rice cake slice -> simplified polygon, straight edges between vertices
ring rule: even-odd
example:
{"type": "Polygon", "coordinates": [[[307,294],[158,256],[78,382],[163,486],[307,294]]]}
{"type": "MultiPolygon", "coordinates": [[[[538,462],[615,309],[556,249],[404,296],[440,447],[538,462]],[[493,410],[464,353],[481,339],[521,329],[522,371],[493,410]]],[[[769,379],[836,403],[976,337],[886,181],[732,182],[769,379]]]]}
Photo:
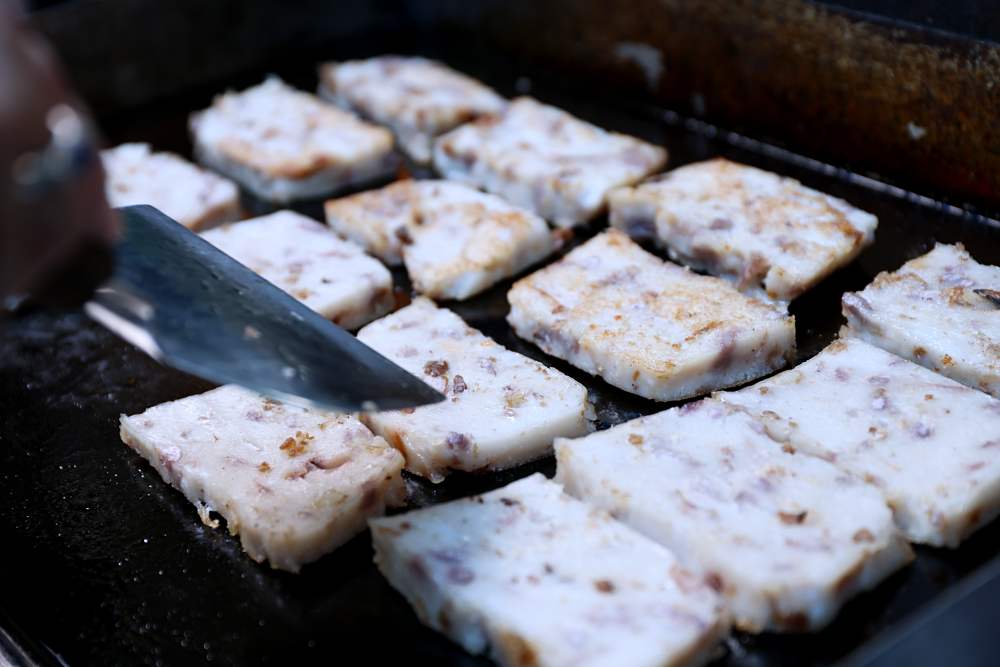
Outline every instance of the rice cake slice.
{"type": "Polygon", "coordinates": [[[228,92],[217,97],[209,108],[192,115],[190,122],[197,157],[200,162],[228,176],[262,199],[280,203],[329,195],[333,192],[391,175],[398,164],[393,153],[393,137],[388,130],[362,121],[352,114],[288,86],[272,76],[259,85],[240,92],[228,92]]]}
{"type": "Polygon", "coordinates": [[[153,206],[190,229],[201,231],[222,223],[237,221],[242,214],[237,187],[234,183],[211,172],[201,169],[173,153],[152,151],[147,143],[127,143],[101,152],[105,175],[106,196],[111,206],[116,207],[144,204],[153,206]]]}
{"type": "Polygon", "coordinates": [[[819,456],[877,486],[894,512],[896,523],[910,541],[940,546],[957,546],[967,535],[1000,514],[1000,401],[861,341],[848,339],[834,342],[813,359],[779,375],[738,392],[719,394],[721,400],[744,408],[763,421],[772,432],[802,452],[819,456]]]}
{"type": "Polygon", "coordinates": [[[719,279],[695,274],[647,253],[618,230],[608,230],[570,252],[565,258],[515,283],[508,295],[511,308],[508,320],[517,335],[538,345],[542,350],[627,391],[655,400],[668,401],[702,394],[718,388],[741,384],[780,368],[795,355],[795,323],[782,304],[764,302],[742,295],[731,285],[719,279]]]}
{"type": "Polygon", "coordinates": [[[322,64],[319,70],[319,95],[345,108],[351,109],[393,130],[402,149],[417,163],[430,163],[433,140],[439,135],[482,115],[501,112],[507,101],[485,85],[436,61],[424,58],[389,55],[362,60],[322,64]]]}
{"type": "Polygon", "coordinates": [[[556,436],[576,436],[587,433],[592,412],[585,386],[555,370],[505,348],[469,326],[451,311],[439,308],[426,298],[418,298],[410,305],[365,327],[357,334],[360,340],[447,396],[444,402],[413,408],[364,414],[362,419],[373,430],[404,453],[408,470],[439,483],[451,469],[468,471],[499,470],[533,460],[551,453],[552,442],[556,436]]]}
{"type": "Polygon", "coordinates": [[[632,137],[604,130],[526,96],[514,100],[502,114],[483,117],[440,137],[434,145],[434,165],[446,178],[468,183],[499,195],[516,205],[528,208],[560,227],[569,227],[587,222],[605,210],[607,193],[613,188],[634,183],[660,169],[666,162],[667,150],[632,137]]]}
{"type": "Polygon", "coordinates": [[[1000,267],[978,264],[960,244],[952,245],[937,244],[931,252],[908,262],[895,272],[882,272],[862,292],[845,294],[842,299],[843,313],[848,323],[845,335],[857,337],[933,370],[962,383],[1000,398],[1000,267]]]}
{"type": "Polygon", "coordinates": [[[704,400],[625,423],[578,440],[556,440],[557,478],[569,493],[600,508],[667,547],[687,566],[697,570],[723,595],[738,627],[751,632],[816,630],[827,624],[845,601],[860,591],[868,590],[913,558],[911,548],[893,524],[892,514],[877,490],[820,458],[785,452],[781,444],[768,436],[760,422],[736,408],[711,399],[704,400]]]}
{"type": "Polygon", "coordinates": [[[609,196],[611,224],[638,239],[650,238],[665,246],[673,260],[732,280],[743,290],[762,290],[772,299],[791,300],[855,258],[873,240],[878,218],[836,198],[805,187],[796,180],[722,159],[715,159],[681,167],[641,185],[614,190],[609,196]]]}
{"type": "Polygon", "coordinates": [[[551,254],[558,242],[544,220],[530,212],[510,205],[498,197],[484,193],[462,184],[443,181],[406,181],[326,203],[327,221],[338,233],[358,243],[388,264],[405,264],[416,291],[436,299],[464,299],[479,293],[503,279],[514,275],[551,254]]]}
{"type": "Polygon", "coordinates": [[[121,439],[154,467],[162,477],[196,505],[203,522],[215,528],[219,523],[209,516],[214,511],[226,519],[230,534],[239,534],[244,551],[257,562],[267,560],[273,568],[297,572],[301,566],[328,553],[364,529],[368,518],[382,513],[387,505],[400,504],[406,496],[401,474],[403,458],[381,438],[374,435],[353,416],[303,408],[271,400],[232,384],[201,394],[158,405],[137,415],[121,417],[121,439]]]}
{"type": "Polygon", "coordinates": [[[392,277],[385,267],[352,242],[341,239],[327,227],[316,221],[294,212],[285,210],[236,224],[223,226],[204,233],[203,238],[335,323],[347,329],[354,329],[389,312],[394,305],[392,277]]]}
{"type": "Polygon", "coordinates": [[[623,667],[686,665],[704,662],[727,627],[717,594],[680,565],[668,550],[563,493],[558,485],[536,474],[489,493],[371,522],[376,564],[385,576],[409,600],[421,621],[478,655],[488,650],[501,666],[532,665],[543,667],[616,665],[623,667]]]}

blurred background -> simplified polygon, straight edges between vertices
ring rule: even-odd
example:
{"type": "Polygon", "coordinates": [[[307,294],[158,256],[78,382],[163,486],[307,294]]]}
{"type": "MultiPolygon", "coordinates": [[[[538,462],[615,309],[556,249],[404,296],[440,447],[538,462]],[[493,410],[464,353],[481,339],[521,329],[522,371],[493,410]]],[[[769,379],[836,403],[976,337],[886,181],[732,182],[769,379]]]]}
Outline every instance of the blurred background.
{"type": "Polygon", "coordinates": [[[387,50],[420,52],[487,68],[506,67],[614,98],[643,101],[780,145],[995,217],[1000,208],[1000,31],[1000,3],[983,0],[932,1],[860,0],[821,2],[798,0],[637,0],[627,3],[604,0],[483,0],[262,1],[46,0],[28,3],[36,25],[53,43],[102,123],[122,128],[122,115],[183,92],[217,93],[218,83],[245,72],[248,84],[264,70],[295,77],[295,71],[322,58],[373,55],[387,50]]]}

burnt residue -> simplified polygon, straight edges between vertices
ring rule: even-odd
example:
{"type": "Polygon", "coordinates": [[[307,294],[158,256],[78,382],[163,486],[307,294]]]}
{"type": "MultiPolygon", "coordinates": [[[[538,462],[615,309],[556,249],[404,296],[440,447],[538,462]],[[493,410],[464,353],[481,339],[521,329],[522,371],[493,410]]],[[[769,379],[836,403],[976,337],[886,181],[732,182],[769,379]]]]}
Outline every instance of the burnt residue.
{"type": "MultiPolygon", "coordinates": [[[[552,0],[493,3],[485,10],[487,34],[520,60],[554,70],[591,88],[598,82],[618,95],[639,97],[758,136],[765,135],[782,144],[864,172],[873,171],[899,182],[950,195],[957,201],[978,200],[989,210],[1000,211],[1000,128],[995,119],[1000,103],[1000,46],[903,23],[895,24],[800,0],[728,1],[638,0],[625,7],[599,0],[568,3],[552,0]]],[[[455,17],[472,25],[482,24],[482,15],[455,17]]]]}
{"type": "MultiPolygon", "coordinates": [[[[293,6],[273,0],[251,3],[226,0],[216,2],[136,0],[128,3],[57,3],[31,17],[56,47],[76,84],[91,105],[108,115],[154,103],[169,104],[179,91],[197,91],[198,107],[206,106],[222,85],[251,85],[258,71],[281,72],[301,61],[366,56],[384,52],[385,35],[391,35],[392,52],[424,51],[437,56],[447,49],[441,34],[462,42],[461,53],[495,53],[526,77],[507,93],[528,93],[540,70],[589,92],[598,86],[606,97],[640,98],[775,142],[864,173],[876,172],[910,189],[935,192],[956,202],[977,201],[988,214],[1000,212],[1000,126],[994,120],[1000,104],[1000,46],[972,29],[964,36],[927,26],[848,10],[836,2],[819,3],[803,0],[639,0],[623,5],[602,0],[485,0],[477,3],[415,2],[330,3],[306,0],[293,6]]],[[[996,10],[979,3],[994,21],[982,34],[997,33],[996,10]]],[[[941,6],[934,13],[954,17],[960,8],[941,6]]]]}

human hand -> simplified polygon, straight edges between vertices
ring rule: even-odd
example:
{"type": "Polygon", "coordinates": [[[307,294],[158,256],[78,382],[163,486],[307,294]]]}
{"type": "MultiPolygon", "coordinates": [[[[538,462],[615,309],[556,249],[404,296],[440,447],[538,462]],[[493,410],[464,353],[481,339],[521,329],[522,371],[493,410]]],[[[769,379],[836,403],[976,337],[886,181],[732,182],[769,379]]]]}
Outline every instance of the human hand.
{"type": "Polygon", "coordinates": [[[40,286],[47,276],[83,248],[109,247],[118,235],[118,222],[105,199],[103,171],[85,112],[67,84],[55,56],[43,39],[31,30],[13,0],[0,0],[0,175],[0,298],[6,299],[40,286]]]}

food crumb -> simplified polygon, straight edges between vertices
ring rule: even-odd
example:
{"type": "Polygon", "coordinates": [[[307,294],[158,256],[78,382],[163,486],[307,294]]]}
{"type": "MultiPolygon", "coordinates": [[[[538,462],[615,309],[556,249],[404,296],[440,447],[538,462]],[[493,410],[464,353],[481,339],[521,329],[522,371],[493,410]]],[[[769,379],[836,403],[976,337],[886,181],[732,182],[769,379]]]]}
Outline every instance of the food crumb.
{"type": "Polygon", "coordinates": [[[594,581],[594,585],[597,590],[603,593],[610,593],[614,592],[615,588],[614,584],[611,581],[604,579],[594,581]]]}
{"type": "Polygon", "coordinates": [[[870,543],[875,541],[875,537],[872,532],[865,528],[862,528],[855,533],[853,537],[853,541],[857,543],[865,542],[870,543]]]}
{"type": "Polygon", "coordinates": [[[290,457],[295,457],[307,451],[309,442],[313,440],[314,436],[308,433],[301,431],[297,431],[294,437],[289,437],[280,445],[280,449],[286,453],[290,457]]]}
{"type": "Polygon", "coordinates": [[[806,519],[808,512],[804,511],[796,513],[792,513],[781,511],[778,512],[779,517],[784,524],[791,525],[798,525],[803,523],[806,519]]]}
{"type": "Polygon", "coordinates": [[[424,365],[423,372],[432,377],[439,377],[448,372],[449,368],[448,362],[444,360],[431,360],[424,365]]]}

